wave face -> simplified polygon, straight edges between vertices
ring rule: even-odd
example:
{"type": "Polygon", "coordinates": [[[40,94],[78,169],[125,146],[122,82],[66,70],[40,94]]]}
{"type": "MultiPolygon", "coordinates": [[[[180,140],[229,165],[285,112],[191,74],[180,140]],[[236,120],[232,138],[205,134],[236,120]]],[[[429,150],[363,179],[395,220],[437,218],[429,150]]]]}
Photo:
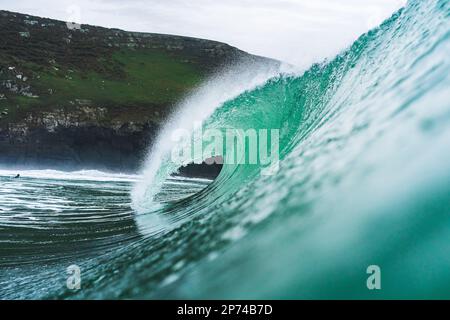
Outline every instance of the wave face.
{"type": "MultiPolygon", "coordinates": [[[[168,161],[165,144],[170,128],[164,132],[149,158],[143,179],[135,185],[131,199],[121,201],[121,205],[133,201],[135,234],[108,246],[108,251],[97,246],[78,263],[85,271],[82,291],[72,292],[55,282],[46,282],[46,290],[34,290],[37,285],[22,284],[21,296],[11,288],[6,297],[146,298],[450,298],[450,160],[450,3],[445,0],[412,1],[379,27],[362,36],[347,50],[331,61],[316,65],[301,75],[278,75],[262,83],[257,81],[239,94],[200,100],[219,106],[203,113],[204,128],[280,129],[280,169],[275,175],[263,176],[258,165],[225,165],[219,177],[207,186],[201,181],[164,181],[177,168],[168,161]],[[367,290],[367,269],[371,264],[381,267],[382,290],[367,290]],[[161,197],[182,194],[188,196],[173,202],[164,202],[161,197]]],[[[42,279],[51,279],[63,267],[58,263],[47,267],[42,279]]],[[[11,267],[5,275],[9,279],[24,274],[11,267]]],[[[187,101],[186,108],[197,101],[197,97],[187,101]]]]}

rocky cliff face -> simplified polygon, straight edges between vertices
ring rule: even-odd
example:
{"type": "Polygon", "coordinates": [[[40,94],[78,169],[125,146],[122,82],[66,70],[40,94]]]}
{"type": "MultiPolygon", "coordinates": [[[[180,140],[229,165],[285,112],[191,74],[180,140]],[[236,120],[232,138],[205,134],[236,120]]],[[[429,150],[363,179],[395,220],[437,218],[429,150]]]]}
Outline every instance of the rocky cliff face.
{"type": "MultiPolygon", "coordinates": [[[[136,121],[111,120],[110,112],[107,108],[97,107],[76,107],[69,110],[59,109],[41,112],[37,111],[28,113],[24,118],[14,122],[10,122],[0,128],[0,165],[18,167],[47,168],[55,168],[73,170],[86,168],[127,172],[133,172],[138,169],[141,161],[145,156],[144,152],[155,136],[160,124],[148,120],[136,121]]],[[[135,110],[129,112],[140,112],[135,110]]]]}
{"type": "Polygon", "coordinates": [[[275,61],[254,56],[220,42],[176,36],[127,32],[120,30],[83,25],[79,26],[59,21],[4,11],[0,11],[0,165],[71,169],[94,168],[105,170],[135,171],[143,159],[146,150],[162,124],[180,99],[210,75],[226,65],[244,61],[265,64],[279,64],[275,61]]]}

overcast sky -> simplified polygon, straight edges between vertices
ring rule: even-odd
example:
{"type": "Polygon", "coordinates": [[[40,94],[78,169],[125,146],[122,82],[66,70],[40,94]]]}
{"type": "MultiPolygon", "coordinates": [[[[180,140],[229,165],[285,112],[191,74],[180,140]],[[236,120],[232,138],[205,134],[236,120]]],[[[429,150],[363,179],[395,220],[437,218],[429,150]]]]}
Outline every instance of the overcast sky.
{"type": "Polygon", "coordinates": [[[304,67],[313,62],[332,56],[352,43],[359,35],[376,26],[405,4],[406,0],[221,0],[62,0],[0,0],[0,9],[30,14],[45,17],[103,26],[120,28],[125,30],[183,35],[222,41],[249,52],[278,59],[304,67]]]}

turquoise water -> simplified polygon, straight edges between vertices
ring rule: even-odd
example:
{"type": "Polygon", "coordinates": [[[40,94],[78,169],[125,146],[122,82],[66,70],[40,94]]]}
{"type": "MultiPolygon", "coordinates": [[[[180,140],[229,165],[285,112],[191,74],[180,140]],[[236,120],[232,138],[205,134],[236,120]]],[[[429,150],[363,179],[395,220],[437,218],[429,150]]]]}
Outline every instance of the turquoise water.
{"type": "Polygon", "coordinates": [[[450,4],[447,0],[413,1],[380,26],[366,34],[334,59],[314,66],[302,75],[280,75],[223,103],[206,118],[204,128],[267,128],[280,130],[280,169],[275,175],[263,176],[256,165],[225,165],[219,177],[212,183],[202,180],[166,178],[174,168],[165,155],[151,153],[147,165],[157,169],[144,168],[143,175],[129,176],[77,173],[31,172],[18,181],[10,178],[12,172],[0,172],[0,298],[353,298],[357,299],[406,298],[450,298],[450,113],[450,4]],[[75,291],[66,288],[66,267],[73,263],[81,268],[81,290],[75,291]],[[381,270],[381,290],[367,290],[368,265],[378,265],[381,270]]]}

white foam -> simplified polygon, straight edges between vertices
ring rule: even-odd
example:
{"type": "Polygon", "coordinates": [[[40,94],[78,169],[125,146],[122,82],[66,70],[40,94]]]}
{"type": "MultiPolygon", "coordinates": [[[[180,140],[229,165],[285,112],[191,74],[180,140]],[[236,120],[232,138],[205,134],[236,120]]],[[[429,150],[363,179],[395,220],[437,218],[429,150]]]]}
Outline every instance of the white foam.
{"type": "Polygon", "coordinates": [[[49,179],[62,180],[77,180],[100,181],[125,181],[134,182],[138,180],[139,176],[135,175],[118,173],[111,173],[94,170],[83,170],[70,172],[66,171],[50,170],[22,170],[0,169],[0,176],[7,177],[15,177],[17,173],[23,178],[49,179]]]}

